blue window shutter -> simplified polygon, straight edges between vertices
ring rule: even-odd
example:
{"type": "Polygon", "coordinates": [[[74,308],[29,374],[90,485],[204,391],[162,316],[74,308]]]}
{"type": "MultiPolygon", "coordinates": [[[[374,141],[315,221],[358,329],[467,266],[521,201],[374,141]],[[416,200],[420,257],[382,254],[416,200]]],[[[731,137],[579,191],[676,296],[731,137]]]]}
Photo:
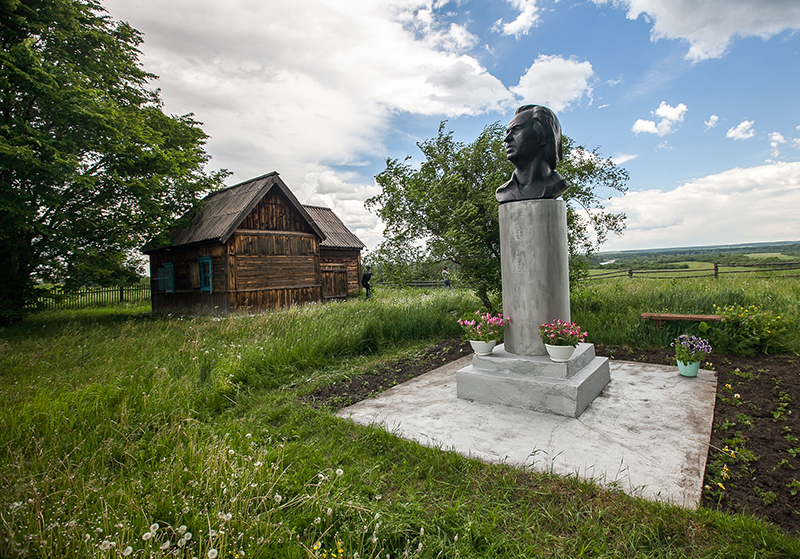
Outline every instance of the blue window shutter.
{"type": "Polygon", "coordinates": [[[212,262],[211,257],[202,257],[198,258],[200,270],[200,275],[201,293],[204,292],[213,293],[212,262]]]}

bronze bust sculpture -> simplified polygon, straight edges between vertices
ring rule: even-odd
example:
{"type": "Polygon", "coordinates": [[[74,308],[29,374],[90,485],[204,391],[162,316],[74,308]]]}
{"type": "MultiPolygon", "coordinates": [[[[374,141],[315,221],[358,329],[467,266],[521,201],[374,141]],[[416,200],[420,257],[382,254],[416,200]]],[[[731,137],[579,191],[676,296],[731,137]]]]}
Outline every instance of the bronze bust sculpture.
{"type": "Polygon", "coordinates": [[[533,199],[556,199],[572,185],[555,170],[558,163],[563,158],[561,128],[556,115],[547,107],[536,105],[526,105],[517,109],[508,127],[504,141],[507,147],[507,159],[511,161],[515,168],[510,180],[496,190],[496,198],[499,203],[533,199]]]}

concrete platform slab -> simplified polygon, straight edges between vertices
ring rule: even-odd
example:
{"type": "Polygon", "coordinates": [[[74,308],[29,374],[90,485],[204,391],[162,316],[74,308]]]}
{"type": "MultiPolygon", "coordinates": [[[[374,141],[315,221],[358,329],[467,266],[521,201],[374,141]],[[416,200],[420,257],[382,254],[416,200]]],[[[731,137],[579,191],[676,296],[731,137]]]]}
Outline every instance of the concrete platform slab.
{"type": "Polygon", "coordinates": [[[679,376],[677,367],[628,362],[610,361],[611,381],[580,417],[575,418],[500,405],[463,400],[457,397],[456,372],[470,364],[473,356],[468,356],[340,411],[337,415],[365,425],[378,425],[400,436],[428,446],[454,451],[490,462],[497,462],[565,475],[575,475],[607,485],[612,484],[630,494],[693,508],[699,503],[713,418],[716,389],[715,372],[701,370],[696,379],[679,376]]]}

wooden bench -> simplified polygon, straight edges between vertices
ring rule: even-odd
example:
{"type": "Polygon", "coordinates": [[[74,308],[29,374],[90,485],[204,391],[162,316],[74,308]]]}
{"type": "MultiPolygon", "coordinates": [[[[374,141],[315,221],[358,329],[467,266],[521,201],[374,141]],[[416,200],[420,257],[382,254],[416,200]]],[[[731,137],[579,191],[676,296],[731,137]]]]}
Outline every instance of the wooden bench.
{"type": "Polygon", "coordinates": [[[706,315],[684,314],[662,313],[643,313],[641,316],[642,319],[648,319],[653,320],[657,328],[662,328],[664,321],[692,321],[715,322],[721,322],[724,316],[718,315],[706,315]]]}

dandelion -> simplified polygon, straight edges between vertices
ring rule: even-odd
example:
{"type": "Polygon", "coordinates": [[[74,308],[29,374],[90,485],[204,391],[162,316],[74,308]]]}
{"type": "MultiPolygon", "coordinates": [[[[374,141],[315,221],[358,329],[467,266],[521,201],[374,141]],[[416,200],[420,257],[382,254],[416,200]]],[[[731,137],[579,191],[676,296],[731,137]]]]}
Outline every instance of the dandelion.
{"type": "Polygon", "coordinates": [[[145,532],[142,536],[142,540],[146,541],[150,539],[153,535],[153,532],[147,531],[149,532],[145,532]]]}
{"type": "Polygon", "coordinates": [[[152,533],[150,534],[154,534],[159,528],[159,524],[158,523],[154,523],[150,526],[149,531],[152,533]]]}
{"type": "Polygon", "coordinates": [[[186,532],[187,528],[187,526],[185,525],[181,525],[177,530],[178,533],[182,535],[186,532]]]}
{"type": "Polygon", "coordinates": [[[315,525],[320,524],[321,520],[321,518],[320,517],[316,517],[314,521],[314,523],[315,525]]]}
{"type": "Polygon", "coordinates": [[[252,438],[252,434],[251,433],[247,433],[245,436],[245,438],[249,439],[252,438]]]}
{"type": "Polygon", "coordinates": [[[282,500],[282,496],[280,494],[276,493],[274,499],[277,504],[280,504],[282,500]]]}
{"type": "Polygon", "coordinates": [[[107,550],[111,548],[113,543],[107,540],[105,540],[101,542],[100,547],[101,550],[107,550]]]}
{"type": "Polygon", "coordinates": [[[228,452],[229,455],[234,455],[235,453],[236,452],[232,449],[229,449],[228,452]]]}
{"type": "Polygon", "coordinates": [[[207,553],[207,558],[210,559],[214,559],[218,556],[218,552],[216,548],[211,548],[207,553]]]}
{"type": "Polygon", "coordinates": [[[168,540],[167,539],[160,547],[160,548],[162,551],[167,549],[171,546],[171,542],[168,540]]]}
{"type": "Polygon", "coordinates": [[[183,539],[188,542],[192,538],[192,534],[191,532],[187,532],[183,535],[183,539]]]}
{"type": "Polygon", "coordinates": [[[133,549],[131,546],[127,546],[122,552],[122,555],[127,557],[131,555],[133,551],[133,549]]]}
{"type": "Polygon", "coordinates": [[[722,483],[718,482],[717,484],[723,491],[725,490],[725,486],[722,483]]]}
{"type": "Polygon", "coordinates": [[[329,507],[327,510],[327,515],[328,517],[332,517],[333,512],[332,508],[329,507]]]}
{"type": "Polygon", "coordinates": [[[344,471],[340,468],[336,470],[337,477],[343,475],[344,471]]]}

